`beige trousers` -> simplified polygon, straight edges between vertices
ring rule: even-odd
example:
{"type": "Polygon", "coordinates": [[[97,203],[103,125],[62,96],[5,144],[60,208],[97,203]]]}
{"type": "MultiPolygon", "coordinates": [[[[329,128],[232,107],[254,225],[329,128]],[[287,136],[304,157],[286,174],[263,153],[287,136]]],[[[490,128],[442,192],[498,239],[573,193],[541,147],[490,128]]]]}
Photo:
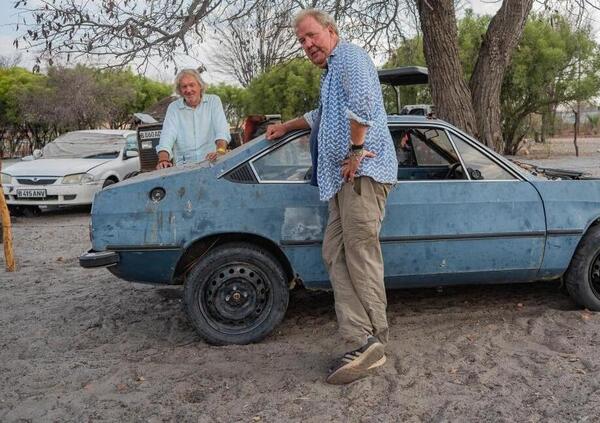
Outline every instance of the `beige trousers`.
{"type": "Polygon", "coordinates": [[[329,216],[323,243],[323,258],[330,277],[334,293],[336,313],[341,337],[357,347],[365,344],[368,335],[375,335],[385,344],[388,339],[388,327],[386,315],[387,302],[383,279],[384,275],[383,259],[379,239],[379,234],[385,211],[385,204],[391,185],[379,183],[368,177],[355,178],[354,183],[344,183],[341,189],[329,202],[329,216]]]}

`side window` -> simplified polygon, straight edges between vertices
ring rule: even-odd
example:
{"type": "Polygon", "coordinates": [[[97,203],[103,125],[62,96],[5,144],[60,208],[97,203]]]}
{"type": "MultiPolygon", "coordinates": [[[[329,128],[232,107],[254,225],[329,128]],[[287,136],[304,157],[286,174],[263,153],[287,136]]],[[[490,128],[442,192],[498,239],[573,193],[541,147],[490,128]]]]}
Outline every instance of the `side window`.
{"type": "Polygon", "coordinates": [[[433,128],[406,127],[404,128],[392,128],[391,130],[394,141],[396,153],[399,165],[398,180],[426,180],[467,179],[460,165],[458,155],[444,130],[433,128]]]}
{"type": "Polygon", "coordinates": [[[479,151],[457,136],[451,134],[453,142],[461,155],[471,179],[476,180],[514,180],[515,177],[496,163],[479,151]]]}
{"type": "Polygon", "coordinates": [[[302,182],[310,180],[312,162],[311,161],[309,141],[309,136],[305,135],[292,140],[254,161],[253,165],[261,182],[302,182]]]}
{"type": "Polygon", "coordinates": [[[134,151],[138,151],[137,135],[134,134],[132,135],[127,136],[126,141],[126,150],[128,151],[132,150],[134,151]]]}

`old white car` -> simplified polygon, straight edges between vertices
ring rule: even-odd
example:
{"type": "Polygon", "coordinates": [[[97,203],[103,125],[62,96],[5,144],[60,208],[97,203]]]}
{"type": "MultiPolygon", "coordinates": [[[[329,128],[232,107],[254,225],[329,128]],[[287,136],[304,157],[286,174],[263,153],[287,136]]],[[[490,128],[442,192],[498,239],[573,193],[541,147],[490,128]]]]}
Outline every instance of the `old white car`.
{"type": "Polygon", "coordinates": [[[135,131],[121,130],[85,130],[65,133],[46,145],[43,150],[34,152],[34,160],[18,162],[3,169],[1,175],[3,189],[6,201],[13,214],[35,214],[40,211],[40,207],[69,206],[91,204],[96,192],[109,185],[119,182],[140,169],[136,135],[135,131]]]}

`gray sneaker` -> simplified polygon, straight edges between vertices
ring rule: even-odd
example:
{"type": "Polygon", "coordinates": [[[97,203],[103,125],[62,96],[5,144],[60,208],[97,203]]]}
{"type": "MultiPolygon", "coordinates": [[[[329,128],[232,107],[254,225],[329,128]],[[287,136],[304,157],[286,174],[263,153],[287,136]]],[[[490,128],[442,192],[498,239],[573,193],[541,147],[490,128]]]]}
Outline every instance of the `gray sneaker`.
{"type": "Polygon", "coordinates": [[[373,370],[383,365],[386,360],[384,353],[384,346],[376,337],[370,336],[365,345],[358,349],[344,354],[334,366],[326,380],[327,383],[334,384],[346,384],[366,376],[373,370]]]}

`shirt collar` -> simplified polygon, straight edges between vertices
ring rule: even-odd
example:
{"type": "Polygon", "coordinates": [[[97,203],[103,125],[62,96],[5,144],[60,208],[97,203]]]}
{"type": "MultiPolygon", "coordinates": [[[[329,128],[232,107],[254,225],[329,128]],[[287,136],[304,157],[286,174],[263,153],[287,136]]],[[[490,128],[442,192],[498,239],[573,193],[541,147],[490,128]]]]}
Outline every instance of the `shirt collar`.
{"type": "Polygon", "coordinates": [[[328,57],[327,60],[328,65],[330,65],[334,57],[340,48],[340,47],[344,42],[343,40],[339,39],[337,44],[328,57]]]}
{"type": "MultiPolygon", "coordinates": [[[[178,108],[180,109],[184,109],[188,108],[189,109],[193,109],[193,108],[187,105],[183,97],[180,97],[177,101],[178,108]]],[[[200,104],[207,102],[207,97],[205,93],[202,97],[200,104]]]]}

